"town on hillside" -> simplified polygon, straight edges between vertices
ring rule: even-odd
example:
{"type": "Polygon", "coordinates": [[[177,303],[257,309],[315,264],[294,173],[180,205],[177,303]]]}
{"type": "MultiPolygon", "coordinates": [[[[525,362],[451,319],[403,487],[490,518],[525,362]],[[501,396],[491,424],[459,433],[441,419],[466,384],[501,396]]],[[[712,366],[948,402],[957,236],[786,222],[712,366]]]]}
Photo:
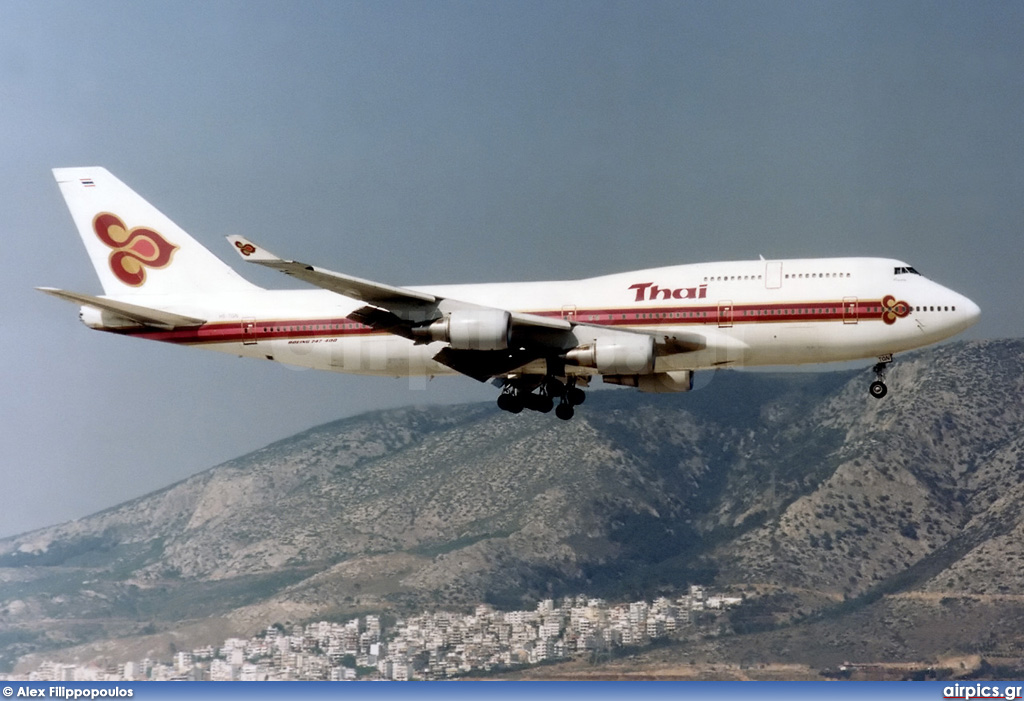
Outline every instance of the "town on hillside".
{"type": "Polygon", "coordinates": [[[693,634],[701,624],[713,626],[724,611],[743,602],[742,598],[714,593],[694,584],[686,596],[618,604],[580,595],[559,600],[544,599],[531,611],[498,611],[487,605],[478,605],[472,613],[432,612],[399,619],[391,626],[383,626],[381,616],[367,615],[341,623],[324,621],[287,627],[275,623],[249,639],[231,638],[218,647],[209,646],[175,653],[172,660],[159,661],[148,659],[104,666],[45,662],[29,675],[28,681],[138,681],[143,680],[220,681],[243,680],[432,680],[495,672],[581,656],[607,654],[619,648],[645,646],[655,641],[693,634]]]}

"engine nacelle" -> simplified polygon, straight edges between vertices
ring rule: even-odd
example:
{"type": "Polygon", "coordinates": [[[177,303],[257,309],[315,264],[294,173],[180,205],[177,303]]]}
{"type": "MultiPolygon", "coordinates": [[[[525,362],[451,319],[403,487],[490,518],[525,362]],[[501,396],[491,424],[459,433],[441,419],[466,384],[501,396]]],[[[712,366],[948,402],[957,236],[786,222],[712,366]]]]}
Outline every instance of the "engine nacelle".
{"type": "Polygon", "coordinates": [[[653,371],[655,358],[653,337],[637,334],[622,334],[614,337],[598,339],[591,343],[577,347],[567,352],[566,361],[584,367],[595,368],[601,375],[623,375],[632,374],[645,375],[653,371]]]}
{"type": "Polygon", "coordinates": [[[432,323],[418,334],[427,336],[432,341],[448,342],[452,348],[460,350],[503,350],[508,348],[511,324],[511,315],[508,311],[487,309],[457,310],[432,323]]]}
{"type": "Polygon", "coordinates": [[[92,329],[98,330],[138,327],[139,323],[111,313],[88,306],[81,306],[79,313],[79,318],[86,326],[92,329]]]}
{"type": "Polygon", "coordinates": [[[693,389],[693,371],[686,370],[684,371],[671,371],[662,373],[627,375],[605,375],[603,379],[605,383],[634,387],[638,388],[641,392],[660,393],[687,392],[693,389]]]}

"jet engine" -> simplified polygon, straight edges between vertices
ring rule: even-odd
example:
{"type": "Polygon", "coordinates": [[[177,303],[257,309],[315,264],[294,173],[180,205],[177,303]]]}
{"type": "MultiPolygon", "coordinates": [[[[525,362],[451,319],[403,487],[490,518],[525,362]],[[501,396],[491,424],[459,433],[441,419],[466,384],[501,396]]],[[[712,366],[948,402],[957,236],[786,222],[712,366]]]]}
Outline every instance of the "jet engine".
{"type": "Polygon", "coordinates": [[[503,350],[508,348],[512,315],[507,311],[492,309],[470,309],[453,311],[442,318],[415,332],[417,336],[425,337],[431,341],[440,341],[449,343],[452,348],[459,350],[503,350]]]}
{"type": "Polygon", "coordinates": [[[109,329],[138,327],[139,323],[111,313],[107,311],[103,311],[89,306],[80,306],[79,318],[87,327],[98,330],[109,329]]]}
{"type": "Polygon", "coordinates": [[[623,334],[608,338],[600,338],[591,343],[579,346],[566,353],[566,361],[582,367],[596,368],[601,375],[623,375],[634,374],[645,375],[653,371],[655,357],[653,337],[639,334],[623,334]]]}
{"type": "Polygon", "coordinates": [[[658,393],[687,392],[693,389],[693,373],[689,370],[683,371],[671,371],[663,373],[624,375],[605,375],[602,380],[606,383],[634,387],[638,388],[641,392],[658,393]]]}

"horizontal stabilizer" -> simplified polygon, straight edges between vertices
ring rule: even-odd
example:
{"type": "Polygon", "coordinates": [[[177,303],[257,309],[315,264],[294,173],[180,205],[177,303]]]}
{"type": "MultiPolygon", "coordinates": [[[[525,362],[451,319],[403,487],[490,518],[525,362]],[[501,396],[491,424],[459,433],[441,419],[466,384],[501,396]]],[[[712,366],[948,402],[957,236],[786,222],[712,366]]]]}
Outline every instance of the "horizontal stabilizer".
{"type": "Polygon", "coordinates": [[[168,329],[196,327],[204,324],[205,320],[133,304],[47,287],[37,287],[39,291],[65,300],[112,313],[124,318],[146,326],[150,326],[162,329],[168,329]]]}
{"type": "Polygon", "coordinates": [[[244,260],[277,270],[316,286],[350,298],[373,304],[385,306],[391,304],[410,304],[417,306],[427,303],[432,304],[439,300],[432,295],[363,279],[315,267],[301,262],[284,260],[240,236],[227,236],[229,240],[244,260]]]}

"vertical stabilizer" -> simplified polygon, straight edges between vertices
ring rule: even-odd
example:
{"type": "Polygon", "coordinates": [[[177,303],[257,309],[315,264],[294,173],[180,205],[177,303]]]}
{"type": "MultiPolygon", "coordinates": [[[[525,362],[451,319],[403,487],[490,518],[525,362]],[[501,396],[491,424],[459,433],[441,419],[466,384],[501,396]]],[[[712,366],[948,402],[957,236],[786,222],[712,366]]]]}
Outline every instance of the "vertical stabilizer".
{"type": "Polygon", "coordinates": [[[54,174],[106,294],[112,296],[130,294],[159,294],[164,295],[254,290],[259,288],[243,278],[148,202],[103,168],[99,167],[55,168],[54,174]]]}

